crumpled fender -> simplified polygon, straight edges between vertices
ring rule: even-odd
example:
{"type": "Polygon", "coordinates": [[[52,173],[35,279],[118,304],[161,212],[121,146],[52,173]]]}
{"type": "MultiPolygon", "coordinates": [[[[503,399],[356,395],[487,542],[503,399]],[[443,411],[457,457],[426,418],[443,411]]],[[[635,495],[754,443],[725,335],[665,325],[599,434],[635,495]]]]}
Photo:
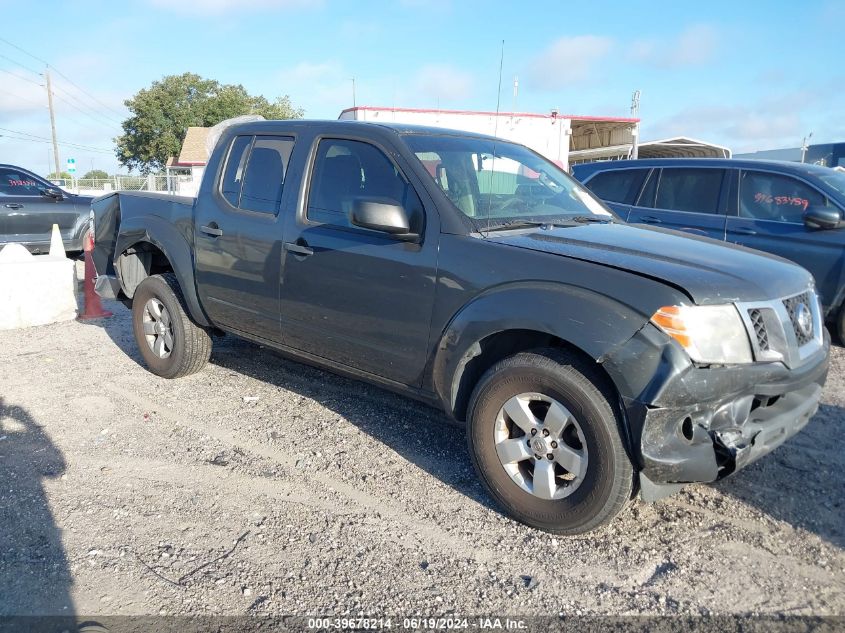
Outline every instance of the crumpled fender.
{"type": "Polygon", "coordinates": [[[481,352],[479,342],[494,334],[510,330],[527,330],[548,334],[559,338],[578,348],[597,361],[628,340],[645,325],[648,318],[634,309],[598,292],[575,286],[551,282],[521,282],[491,288],[473,299],[454,316],[442,333],[435,351],[432,372],[435,391],[447,412],[453,416],[467,395],[461,381],[465,364],[481,352]]]}
{"type": "Polygon", "coordinates": [[[126,217],[122,220],[114,252],[114,261],[117,262],[118,257],[128,249],[143,242],[148,242],[163,252],[173,268],[192,319],[198,324],[204,326],[211,325],[201,306],[197,295],[194,272],[194,265],[191,246],[185,238],[174,226],[171,220],[152,215],[126,217]]]}

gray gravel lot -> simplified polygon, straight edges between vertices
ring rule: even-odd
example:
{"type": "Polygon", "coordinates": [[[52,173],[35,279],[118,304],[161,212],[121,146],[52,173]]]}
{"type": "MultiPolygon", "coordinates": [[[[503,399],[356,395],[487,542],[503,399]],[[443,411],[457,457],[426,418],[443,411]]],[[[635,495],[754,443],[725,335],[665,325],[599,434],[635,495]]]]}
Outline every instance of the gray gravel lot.
{"type": "Polygon", "coordinates": [[[95,614],[509,614],[513,615],[707,613],[845,614],[845,454],[842,441],[845,419],[845,350],[836,347],[822,409],[798,437],[733,478],[715,485],[693,486],[656,504],[633,503],[607,530],[575,538],[554,537],[506,519],[482,492],[467,458],[463,430],[447,425],[441,414],[415,402],[284,359],[267,349],[229,337],[216,341],[210,365],[199,374],[176,381],[162,380],[143,369],[132,337],[128,310],[109,302],[114,318],[90,323],[70,322],[0,334],[0,614],[28,613],[95,614]]]}

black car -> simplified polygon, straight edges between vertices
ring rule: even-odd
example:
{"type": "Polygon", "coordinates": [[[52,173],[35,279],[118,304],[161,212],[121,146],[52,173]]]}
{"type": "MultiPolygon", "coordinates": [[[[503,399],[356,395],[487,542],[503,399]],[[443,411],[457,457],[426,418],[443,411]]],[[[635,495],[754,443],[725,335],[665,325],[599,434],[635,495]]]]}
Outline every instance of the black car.
{"type": "Polygon", "coordinates": [[[9,164],[0,164],[0,233],[0,247],[7,243],[20,243],[34,253],[43,253],[49,250],[52,228],[54,224],[58,224],[66,253],[74,254],[82,251],[84,234],[87,229],[92,198],[69,193],[27,170],[9,164]]]}
{"type": "MultiPolygon", "coordinates": [[[[523,146],[490,137],[442,129],[343,121],[267,121],[238,125],[225,131],[214,149],[196,199],[148,193],[116,193],[94,200],[96,291],[131,305],[135,338],[145,364],[157,375],[174,379],[199,371],[210,358],[213,337],[224,332],[259,342],[295,358],[428,402],[467,428],[469,454],[487,491],[513,516],[536,527],[568,534],[591,530],[611,520],[638,490],[650,501],[690,483],[719,480],[774,449],[805,426],[816,411],[827,372],[829,347],[810,273],[792,263],[767,254],[667,232],[644,230],[619,221],[600,201],[551,162],[523,146]]],[[[326,455],[341,448],[326,436],[326,455]]],[[[408,419],[411,434],[420,420],[408,419]]]]}
{"type": "Polygon", "coordinates": [[[599,162],[574,166],[573,174],[623,218],[632,223],[643,223],[702,235],[779,255],[798,263],[813,274],[823,306],[825,317],[845,343],[845,223],[842,218],[845,207],[845,173],[822,166],[776,161],[719,159],[650,159],[599,162]]]}

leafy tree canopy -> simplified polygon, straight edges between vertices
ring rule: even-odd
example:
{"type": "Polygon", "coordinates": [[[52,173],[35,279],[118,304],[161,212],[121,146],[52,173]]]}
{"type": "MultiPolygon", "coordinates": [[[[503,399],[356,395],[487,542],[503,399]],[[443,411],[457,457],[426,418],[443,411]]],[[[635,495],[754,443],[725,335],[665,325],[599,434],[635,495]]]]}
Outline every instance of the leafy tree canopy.
{"type": "Polygon", "coordinates": [[[72,178],[71,174],[65,171],[63,171],[58,173],[52,172],[47,176],[47,180],[71,180],[72,178]]]}
{"type": "Polygon", "coordinates": [[[106,171],[98,169],[94,169],[86,173],[82,177],[82,179],[107,179],[110,177],[106,171]]]}
{"type": "Polygon", "coordinates": [[[226,119],[247,114],[257,114],[269,119],[282,119],[301,118],[305,111],[292,105],[287,95],[270,102],[265,97],[250,95],[242,85],[227,85],[189,73],[179,75],[169,75],[140,91],[125,103],[132,116],[122,123],[124,134],[115,139],[117,158],[122,165],[145,174],[163,169],[169,157],[178,156],[188,128],[192,126],[212,126],[226,119]]]}

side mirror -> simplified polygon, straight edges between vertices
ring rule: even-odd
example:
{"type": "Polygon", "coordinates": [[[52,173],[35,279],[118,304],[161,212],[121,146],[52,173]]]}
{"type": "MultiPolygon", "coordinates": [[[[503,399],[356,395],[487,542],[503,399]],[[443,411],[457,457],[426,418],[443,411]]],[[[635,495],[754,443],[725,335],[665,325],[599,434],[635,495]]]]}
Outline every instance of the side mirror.
{"type": "Polygon", "coordinates": [[[402,237],[415,237],[410,232],[410,221],[407,211],[393,200],[383,199],[356,199],[353,203],[351,215],[351,223],[356,226],[402,237]]]}
{"type": "Polygon", "coordinates": [[[841,217],[840,212],[836,207],[818,206],[809,206],[803,216],[804,223],[808,228],[819,229],[834,229],[841,225],[841,217]]]}
{"type": "Polygon", "coordinates": [[[64,199],[64,193],[60,189],[56,188],[45,188],[40,191],[44,196],[58,201],[64,199]]]}

